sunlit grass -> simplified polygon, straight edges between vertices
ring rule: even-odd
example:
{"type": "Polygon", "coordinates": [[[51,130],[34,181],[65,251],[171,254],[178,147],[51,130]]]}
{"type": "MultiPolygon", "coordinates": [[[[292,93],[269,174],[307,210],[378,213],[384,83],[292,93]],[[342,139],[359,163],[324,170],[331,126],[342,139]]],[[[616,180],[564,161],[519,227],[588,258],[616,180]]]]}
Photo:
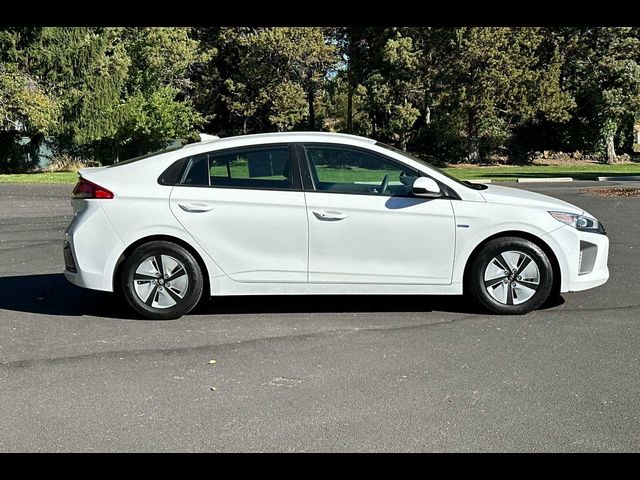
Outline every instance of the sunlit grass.
{"type": "Polygon", "coordinates": [[[0,174],[0,183],[32,184],[69,184],[76,183],[78,179],[78,174],[75,172],[59,172],[51,173],[48,172],[44,173],[12,174],[0,174]]]}
{"type": "Polygon", "coordinates": [[[600,176],[611,176],[640,175],[640,162],[608,165],[603,164],[583,165],[543,165],[509,166],[451,167],[442,169],[460,180],[483,179],[490,179],[494,181],[514,181],[518,178],[537,177],[571,177],[575,180],[596,180],[600,176]]]}

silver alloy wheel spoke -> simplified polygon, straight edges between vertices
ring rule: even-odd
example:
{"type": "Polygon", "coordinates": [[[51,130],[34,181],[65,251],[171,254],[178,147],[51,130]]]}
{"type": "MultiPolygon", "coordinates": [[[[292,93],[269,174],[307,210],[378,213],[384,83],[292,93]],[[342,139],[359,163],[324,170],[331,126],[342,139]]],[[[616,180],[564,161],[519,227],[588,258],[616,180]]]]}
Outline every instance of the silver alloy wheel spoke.
{"type": "Polygon", "coordinates": [[[484,273],[484,285],[486,290],[493,299],[505,305],[518,305],[524,303],[534,296],[540,284],[540,271],[535,261],[527,254],[519,251],[511,250],[497,254],[488,264],[484,273]]]}
{"type": "Polygon", "coordinates": [[[186,271],[180,265],[180,267],[173,271],[170,276],[166,279],[166,282],[169,282],[183,275],[186,275],[186,271]]]}
{"type": "Polygon", "coordinates": [[[513,287],[510,282],[506,287],[507,293],[506,304],[509,305],[513,305],[514,303],[514,296],[513,287]]]}
{"type": "Polygon", "coordinates": [[[503,280],[507,278],[507,276],[502,276],[498,277],[492,278],[488,280],[485,280],[485,286],[487,289],[498,286],[498,285],[503,283],[503,280]]]}
{"type": "Polygon", "coordinates": [[[176,303],[180,301],[181,299],[177,292],[176,292],[170,287],[168,287],[163,290],[176,302],[176,303]]]}
{"type": "Polygon", "coordinates": [[[520,285],[524,286],[533,290],[535,290],[538,288],[539,284],[522,280],[516,280],[516,283],[520,285]]]}
{"type": "Polygon", "coordinates": [[[512,268],[509,263],[504,257],[502,253],[496,256],[493,261],[500,265],[503,269],[509,271],[510,273],[512,268]]]}
{"type": "Polygon", "coordinates": [[[156,267],[158,272],[162,276],[164,277],[164,271],[162,259],[162,255],[157,255],[153,258],[155,258],[156,267]]]}
{"type": "Polygon", "coordinates": [[[139,264],[133,276],[133,287],[140,300],[150,307],[162,309],[173,307],[182,300],[188,291],[189,281],[186,269],[180,261],[170,255],[155,255],[146,258],[139,264]]]}
{"type": "Polygon", "coordinates": [[[158,286],[154,285],[151,292],[145,301],[145,304],[151,306],[156,299],[157,294],[158,290],[158,286]]]}
{"type": "Polygon", "coordinates": [[[520,274],[529,264],[532,260],[530,257],[527,256],[526,255],[517,268],[517,270],[516,275],[520,275],[520,274]]]}
{"type": "Polygon", "coordinates": [[[145,281],[151,281],[156,280],[156,277],[154,276],[141,273],[136,273],[134,276],[134,280],[145,281]]]}

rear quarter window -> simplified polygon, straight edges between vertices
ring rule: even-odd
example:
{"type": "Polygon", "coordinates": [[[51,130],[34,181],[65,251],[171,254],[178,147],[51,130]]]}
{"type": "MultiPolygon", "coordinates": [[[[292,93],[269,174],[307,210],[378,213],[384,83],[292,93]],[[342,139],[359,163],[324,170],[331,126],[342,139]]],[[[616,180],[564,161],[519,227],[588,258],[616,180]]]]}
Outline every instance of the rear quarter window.
{"type": "Polygon", "coordinates": [[[288,145],[274,145],[266,147],[247,148],[209,152],[192,156],[184,159],[185,165],[177,162],[164,172],[163,177],[167,182],[176,177],[178,171],[182,172],[181,177],[173,184],[187,186],[205,186],[225,188],[266,189],[293,190],[292,162],[288,145]]]}

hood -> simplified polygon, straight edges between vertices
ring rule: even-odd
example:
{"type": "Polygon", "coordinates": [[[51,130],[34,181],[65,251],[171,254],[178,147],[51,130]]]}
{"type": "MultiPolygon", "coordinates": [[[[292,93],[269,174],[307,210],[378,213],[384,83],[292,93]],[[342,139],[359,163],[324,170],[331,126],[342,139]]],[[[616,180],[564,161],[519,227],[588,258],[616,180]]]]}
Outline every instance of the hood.
{"type": "Polygon", "coordinates": [[[582,214],[584,210],[567,202],[545,195],[515,188],[493,185],[487,185],[488,188],[480,192],[487,202],[492,203],[522,206],[552,210],[557,210],[572,213],[582,214]]]}

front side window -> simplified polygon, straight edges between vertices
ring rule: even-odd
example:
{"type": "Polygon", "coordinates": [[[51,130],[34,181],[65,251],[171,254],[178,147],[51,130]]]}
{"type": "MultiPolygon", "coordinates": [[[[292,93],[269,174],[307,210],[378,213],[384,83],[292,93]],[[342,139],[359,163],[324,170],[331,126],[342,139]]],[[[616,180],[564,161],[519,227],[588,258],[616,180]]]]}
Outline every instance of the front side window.
{"type": "Polygon", "coordinates": [[[245,149],[217,152],[210,152],[192,157],[189,161],[181,182],[182,185],[206,186],[233,188],[278,189],[292,189],[291,166],[288,146],[273,147],[245,149]]]}
{"type": "Polygon", "coordinates": [[[316,190],[328,192],[364,194],[389,196],[396,195],[405,196],[411,194],[412,186],[418,175],[414,170],[402,166],[377,155],[372,154],[356,149],[328,146],[320,146],[306,145],[305,149],[316,190]]]}

